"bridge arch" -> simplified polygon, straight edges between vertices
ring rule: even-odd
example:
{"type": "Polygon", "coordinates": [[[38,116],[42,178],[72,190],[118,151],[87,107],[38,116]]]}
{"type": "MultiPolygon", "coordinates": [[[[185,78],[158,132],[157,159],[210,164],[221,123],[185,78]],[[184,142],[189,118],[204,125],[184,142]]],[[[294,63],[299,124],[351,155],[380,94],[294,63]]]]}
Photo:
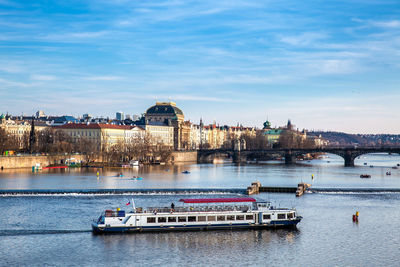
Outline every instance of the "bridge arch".
{"type": "Polygon", "coordinates": [[[200,150],[198,152],[198,162],[212,162],[216,154],[226,154],[230,156],[235,163],[244,162],[252,158],[266,158],[266,154],[279,154],[285,157],[285,163],[288,164],[294,163],[297,156],[309,153],[328,153],[337,155],[343,158],[345,166],[348,167],[354,166],[354,160],[361,155],[373,153],[396,153],[400,154],[400,147],[382,147],[378,148],[374,147],[370,148],[370,147],[359,148],[355,147],[340,147],[336,148],[328,148],[306,149],[280,149],[258,150],[244,150],[240,151],[229,149],[200,150]]]}

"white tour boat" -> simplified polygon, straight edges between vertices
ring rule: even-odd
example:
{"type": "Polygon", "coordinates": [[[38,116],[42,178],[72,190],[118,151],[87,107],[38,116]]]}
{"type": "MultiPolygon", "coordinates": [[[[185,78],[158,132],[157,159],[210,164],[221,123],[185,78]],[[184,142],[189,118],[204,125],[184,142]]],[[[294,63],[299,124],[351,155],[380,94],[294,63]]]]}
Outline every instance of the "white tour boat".
{"type": "Polygon", "coordinates": [[[185,205],[177,207],[173,204],[169,207],[153,207],[145,208],[135,207],[133,200],[127,204],[132,205],[132,211],[128,212],[119,209],[115,210],[107,210],[96,220],[92,223],[93,232],[97,233],[116,232],[133,232],[156,231],[191,230],[237,229],[241,228],[248,229],[283,227],[294,227],[301,221],[302,217],[297,215],[296,209],[280,208],[274,207],[268,202],[261,202],[249,197],[241,197],[239,198],[216,198],[194,199],[179,199],[185,205]]]}

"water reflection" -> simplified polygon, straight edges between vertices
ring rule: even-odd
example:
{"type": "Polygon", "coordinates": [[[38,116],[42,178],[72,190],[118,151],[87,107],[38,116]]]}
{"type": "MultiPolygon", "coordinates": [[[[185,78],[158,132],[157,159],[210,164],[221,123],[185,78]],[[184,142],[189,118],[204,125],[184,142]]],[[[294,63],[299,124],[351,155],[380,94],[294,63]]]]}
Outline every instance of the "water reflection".
{"type": "Polygon", "coordinates": [[[104,251],[114,250],[117,248],[131,247],[133,251],[136,247],[140,247],[142,251],[145,247],[168,248],[168,250],[178,250],[176,251],[188,250],[195,251],[202,248],[211,247],[222,249],[228,251],[236,251],[249,246],[257,246],[256,243],[262,243],[264,247],[271,242],[279,242],[284,239],[289,243],[293,244],[298,238],[300,231],[296,229],[268,229],[264,230],[210,231],[180,232],[168,232],[146,233],[122,234],[100,235],[93,235],[92,239],[98,241],[104,251]]]}
{"type": "Polygon", "coordinates": [[[295,186],[300,182],[311,183],[314,188],[321,187],[375,187],[400,188],[400,169],[394,169],[382,165],[393,166],[400,162],[400,155],[378,155],[366,155],[368,164],[373,164],[374,168],[362,165],[349,168],[343,167],[343,159],[337,156],[329,155],[329,157],[288,166],[283,164],[247,164],[237,165],[229,163],[225,164],[192,164],[143,166],[132,168],[76,168],[45,170],[33,173],[30,169],[6,170],[0,171],[0,187],[4,189],[54,189],[133,188],[245,188],[258,179],[264,186],[295,186]],[[370,174],[372,179],[360,179],[360,174],[370,174]],[[131,179],[134,177],[142,177],[142,180],[131,179]],[[392,175],[385,175],[389,169],[392,175]],[[187,170],[191,173],[181,173],[187,170]],[[118,177],[121,172],[124,177],[118,177]],[[100,174],[98,180],[96,173],[100,174]]]}

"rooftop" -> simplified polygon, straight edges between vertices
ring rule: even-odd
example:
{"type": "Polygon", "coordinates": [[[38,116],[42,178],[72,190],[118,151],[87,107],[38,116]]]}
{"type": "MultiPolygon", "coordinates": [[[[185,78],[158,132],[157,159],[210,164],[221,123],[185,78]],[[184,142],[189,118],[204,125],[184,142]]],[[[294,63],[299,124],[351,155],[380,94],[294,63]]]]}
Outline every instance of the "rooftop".
{"type": "Polygon", "coordinates": [[[146,115],[157,115],[161,114],[165,115],[168,114],[179,115],[183,115],[183,112],[178,108],[174,102],[156,102],[156,105],[155,105],[151,107],[146,111],[146,115]]]}
{"type": "Polygon", "coordinates": [[[91,124],[84,124],[70,123],[68,124],[67,124],[59,126],[55,126],[55,128],[60,129],[114,129],[129,130],[137,126],[118,125],[108,124],[97,124],[99,123],[91,124]]]}

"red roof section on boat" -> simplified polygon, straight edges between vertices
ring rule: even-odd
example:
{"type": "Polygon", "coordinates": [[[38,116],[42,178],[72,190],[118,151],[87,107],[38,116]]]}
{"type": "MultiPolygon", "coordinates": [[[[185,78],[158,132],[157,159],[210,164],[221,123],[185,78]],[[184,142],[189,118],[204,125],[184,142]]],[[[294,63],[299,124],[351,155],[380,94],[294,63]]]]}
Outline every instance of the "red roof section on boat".
{"type": "Polygon", "coordinates": [[[234,202],[255,202],[257,201],[253,198],[247,197],[242,197],[240,198],[213,198],[195,199],[182,199],[178,200],[181,202],[188,203],[215,203],[234,202]]]}

